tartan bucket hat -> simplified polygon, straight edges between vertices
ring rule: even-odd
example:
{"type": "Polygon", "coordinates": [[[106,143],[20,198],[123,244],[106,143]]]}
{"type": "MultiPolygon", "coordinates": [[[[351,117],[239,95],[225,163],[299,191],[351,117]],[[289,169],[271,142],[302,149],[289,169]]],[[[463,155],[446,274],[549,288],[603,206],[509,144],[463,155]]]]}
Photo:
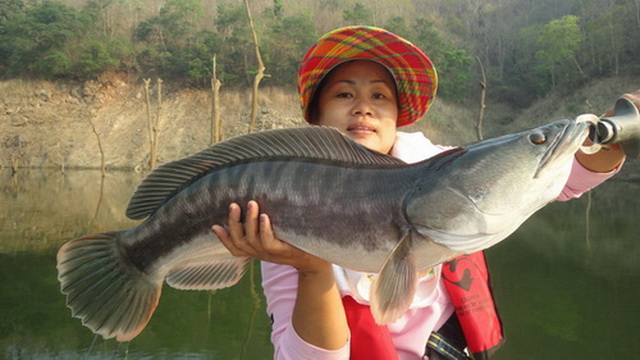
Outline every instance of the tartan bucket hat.
{"type": "Polygon", "coordinates": [[[346,62],[354,60],[368,60],[377,62],[387,68],[396,81],[399,107],[397,125],[399,127],[412,124],[419,120],[428,110],[436,94],[438,81],[436,70],[431,61],[419,48],[408,41],[384,29],[368,26],[351,26],[334,30],[322,36],[308,51],[304,57],[297,78],[297,86],[304,119],[310,123],[311,115],[309,106],[320,83],[331,70],[346,62]]]}

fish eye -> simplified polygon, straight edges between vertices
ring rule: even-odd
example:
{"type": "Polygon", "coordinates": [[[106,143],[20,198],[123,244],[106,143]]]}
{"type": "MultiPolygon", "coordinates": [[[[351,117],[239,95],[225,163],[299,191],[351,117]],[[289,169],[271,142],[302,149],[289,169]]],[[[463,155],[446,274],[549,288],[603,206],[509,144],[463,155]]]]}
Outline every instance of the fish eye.
{"type": "Polygon", "coordinates": [[[529,140],[532,144],[539,145],[544,144],[546,141],[547,140],[545,135],[543,133],[539,132],[534,132],[529,135],[529,140]]]}

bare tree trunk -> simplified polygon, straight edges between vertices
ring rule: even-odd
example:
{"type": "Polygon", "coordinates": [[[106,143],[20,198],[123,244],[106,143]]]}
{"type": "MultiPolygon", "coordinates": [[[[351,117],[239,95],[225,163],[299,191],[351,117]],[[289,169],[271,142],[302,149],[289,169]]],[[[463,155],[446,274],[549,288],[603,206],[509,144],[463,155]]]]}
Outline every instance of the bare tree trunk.
{"type": "Polygon", "coordinates": [[[150,92],[149,88],[151,79],[144,79],[145,88],[146,110],[148,130],[149,135],[150,149],[150,159],[149,164],[150,168],[153,168],[155,164],[155,150],[153,140],[154,139],[153,134],[153,124],[151,116],[150,103],[150,92]]]}
{"type": "Polygon", "coordinates": [[[106,168],[105,153],[103,148],[102,145],[100,136],[96,129],[94,124],[90,117],[89,118],[89,123],[92,129],[92,131],[95,135],[97,140],[97,143],[101,157],[101,166],[100,166],[102,178],[106,177],[106,168]]]}
{"type": "Polygon", "coordinates": [[[157,78],[157,92],[158,100],[155,124],[153,128],[153,132],[154,138],[153,143],[154,147],[153,156],[153,165],[151,169],[155,168],[155,165],[157,161],[157,153],[158,141],[160,130],[162,98],[162,85],[163,81],[161,78],[157,78]]]}
{"type": "Polygon", "coordinates": [[[484,114],[486,107],[486,92],[487,82],[484,67],[479,57],[475,56],[479,64],[482,76],[482,81],[480,82],[481,90],[481,95],[480,108],[478,120],[475,126],[477,139],[479,140],[483,140],[482,126],[484,119],[484,114]]]}
{"type": "Polygon", "coordinates": [[[211,131],[210,144],[222,141],[222,129],[219,110],[219,90],[221,86],[221,83],[219,79],[217,79],[216,60],[216,55],[214,55],[212,60],[212,76],[211,80],[212,94],[211,124],[211,131]]]}
{"type": "Polygon", "coordinates": [[[11,175],[14,176],[18,171],[20,160],[20,156],[18,153],[18,151],[16,151],[12,153],[10,158],[11,166],[11,175]]]}
{"type": "Polygon", "coordinates": [[[259,84],[263,77],[268,76],[264,74],[265,67],[260,54],[259,45],[257,35],[253,24],[253,20],[251,14],[248,0],[245,0],[245,3],[249,20],[249,24],[251,29],[255,46],[256,57],[258,62],[258,71],[254,78],[252,96],[252,102],[251,121],[248,130],[249,133],[253,132],[255,128],[257,119],[258,105],[258,92],[259,84]]]}
{"type": "MultiPolygon", "coordinates": [[[[616,28],[612,18],[609,18],[609,31],[613,60],[614,74],[617,75],[619,74],[619,58],[621,50],[620,51],[620,46],[617,40],[617,35],[615,30],[616,28]]],[[[613,14],[615,4],[612,1],[609,5],[610,10],[613,14]]]]}
{"type": "Polygon", "coordinates": [[[575,57],[573,56],[572,55],[572,59],[577,68],[579,72],[583,77],[584,78],[588,77],[587,76],[581,67],[579,63],[575,57]]]}
{"type": "Polygon", "coordinates": [[[149,165],[150,169],[155,168],[157,159],[157,147],[160,128],[161,109],[162,101],[162,79],[158,78],[157,80],[158,90],[158,101],[155,122],[152,119],[151,113],[150,94],[149,88],[151,79],[144,79],[145,87],[147,121],[149,134],[150,150],[150,156],[149,165]]]}

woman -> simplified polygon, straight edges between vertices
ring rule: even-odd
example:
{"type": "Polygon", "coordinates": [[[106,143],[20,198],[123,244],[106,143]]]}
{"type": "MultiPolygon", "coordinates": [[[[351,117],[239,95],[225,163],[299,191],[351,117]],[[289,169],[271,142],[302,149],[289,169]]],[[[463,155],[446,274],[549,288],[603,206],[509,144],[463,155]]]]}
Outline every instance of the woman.
{"type": "MultiPolygon", "coordinates": [[[[386,326],[375,325],[368,311],[368,288],[374,275],[344,269],[306,253],[274,237],[268,215],[261,214],[257,203],[249,202],[246,206],[245,223],[240,222],[241,210],[239,204],[231,204],[228,228],[217,225],[212,230],[234,256],[252,256],[262,260],[263,284],[273,327],[272,338],[277,359],[375,359],[464,358],[463,354],[442,355],[433,349],[449,344],[461,351],[469,340],[481,343],[470,351],[484,356],[501,342],[502,334],[494,306],[488,306],[485,320],[479,323],[474,319],[462,321],[466,339],[459,334],[458,318],[454,313],[454,305],[465,298],[443,280],[442,264],[422,274],[418,291],[410,309],[399,320],[386,326]],[[483,326],[488,318],[492,329],[473,330],[474,326],[483,326]]],[[[447,148],[433,144],[420,133],[409,134],[397,132],[395,128],[414,123],[426,113],[437,90],[437,77],[432,64],[426,55],[411,43],[385,30],[371,27],[357,26],[335,30],[321,37],[304,57],[298,78],[298,86],[304,118],[311,124],[335,127],[352,139],[368,148],[392,155],[408,162],[416,162],[431,157],[447,148]]],[[[576,197],[612,176],[619,168],[625,156],[617,145],[592,155],[578,154],[572,175],[560,199],[576,197]]],[[[482,274],[485,278],[478,291],[491,301],[486,274],[482,274]]],[[[482,272],[487,273],[481,253],[479,258],[471,259],[482,272]]],[[[449,276],[455,276],[454,266],[448,266],[449,276]]]]}

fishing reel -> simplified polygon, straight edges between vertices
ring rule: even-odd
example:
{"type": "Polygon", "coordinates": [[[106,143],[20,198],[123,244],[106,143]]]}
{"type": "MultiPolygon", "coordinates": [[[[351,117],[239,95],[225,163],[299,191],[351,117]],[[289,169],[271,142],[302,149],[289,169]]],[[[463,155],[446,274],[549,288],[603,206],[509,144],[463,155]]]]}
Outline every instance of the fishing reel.
{"type": "Polygon", "coordinates": [[[640,157],[640,114],[633,102],[625,98],[619,98],[614,105],[614,114],[611,116],[598,118],[597,116],[590,114],[581,115],[576,118],[576,122],[586,122],[590,124],[589,135],[592,145],[581,147],[581,151],[587,154],[591,154],[600,150],[603,145],[612,144],[619,144],[627,156],[635,158],[640,157]]]}

